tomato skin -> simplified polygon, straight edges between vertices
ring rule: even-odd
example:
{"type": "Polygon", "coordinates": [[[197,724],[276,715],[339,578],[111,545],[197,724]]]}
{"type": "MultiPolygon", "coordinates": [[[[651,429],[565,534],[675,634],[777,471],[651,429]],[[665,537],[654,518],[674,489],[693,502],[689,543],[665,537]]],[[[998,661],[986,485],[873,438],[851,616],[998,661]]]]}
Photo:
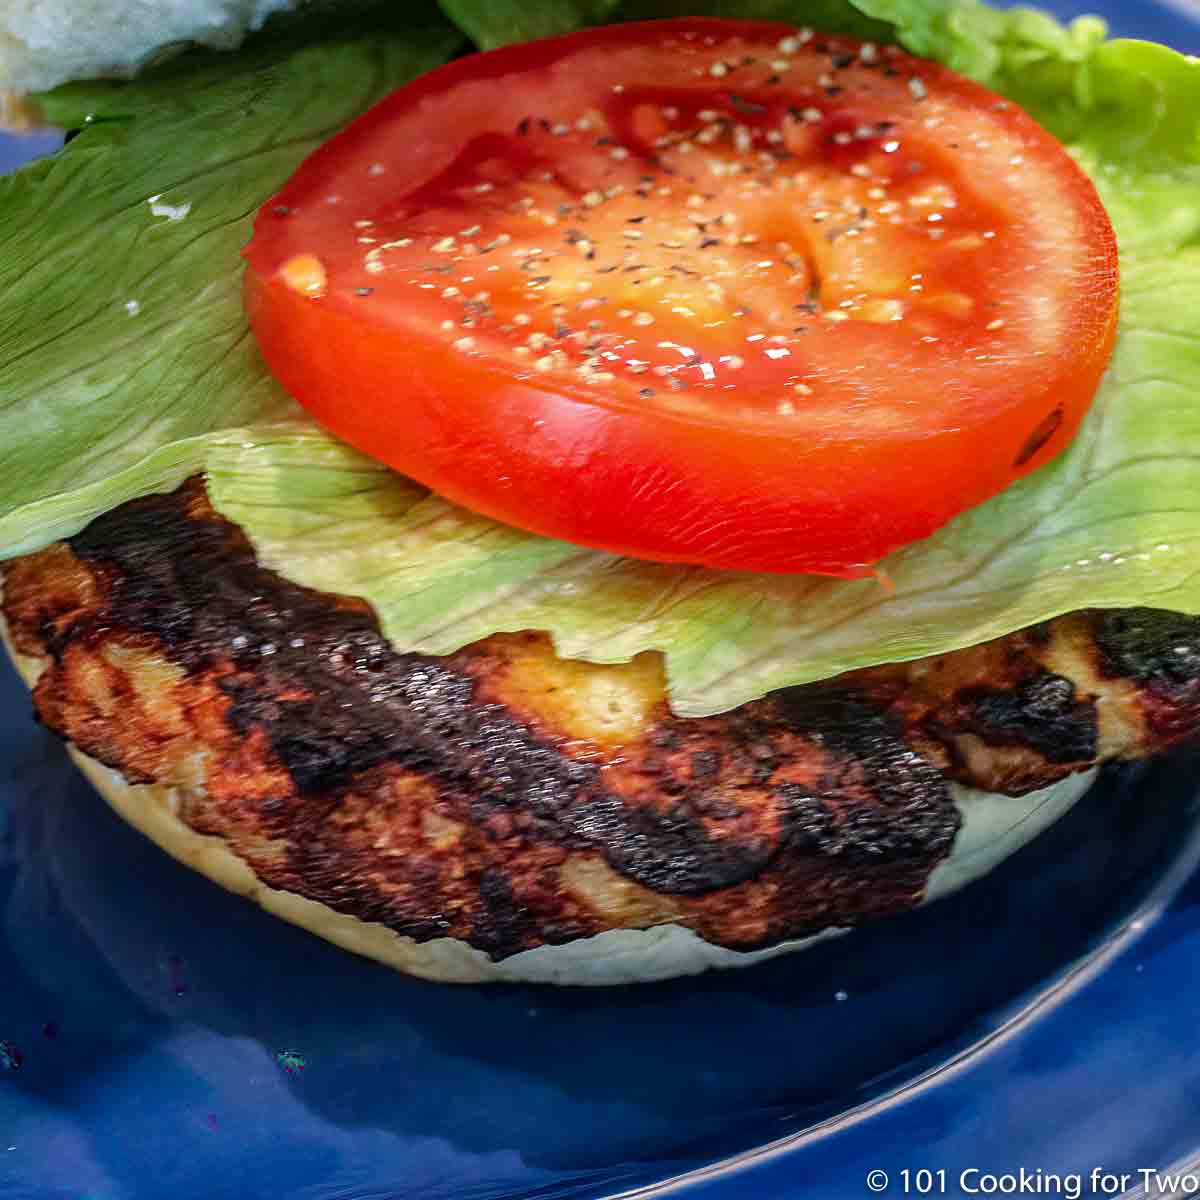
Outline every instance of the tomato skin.
{"type": "MultiPolygon", "coordinates": [[[[760,571],[860,575],[890,551],[925,536],[1057,455],[1076,432],[1111,355],[1117,316],[1116,248],[1110,225],[1092,186],[1047,134],[1011,105],[988,116],[996,128],[1009,131],[1071,206],[1087,252],[1054,299],[1061,332],[1055,349],[991,369],[937,363],[933,350],[899,348],[890,328],[855,320],[811,327],[835,362],[824,407],[779,419],[761,413],[637,403],[644,377],[603,386],[555,371],[539,374],[505,354],[466,352],[461,328],[433,337],[419,294],[378,314],[363,302],[387,276],[355,276],[342,288],[299,289],[282,268],[308,249],[343,271],[337,254],[327,255],[319,235],[329,226],[326,213],[307,234],[279,215],[313,210],[313,196],[347,175],[347,164],[371,161],[377,128],[466,82],[544,71],[574,48],[637,40],[637,27],[621,26],[515,47],[451,64],[398,92],[317,152],[263,212],[247,255],[246,304],[252,327],[272,371],[332,433],[468,508],[537,533],[640,558],[760,571]],[[854,370],[873,362],[886,394],[859,402],[854,370]],[[981,382],[973,392],[958,383],[974,369],[981,382]]],[[[655,37],[670,29],[775,42],[790,35],[786,27],[723,21],[653,22],[655,37]]],[[[993,105],[997,97],[933,64],[918,64],[937,97],[993,105]]],[[[951,324],[937,331],[962,356],[981,334],[951,324]]],[[[776,383],[762,372],[748,379],[745,394],[771,396],[776,383]]]]}
{"type": "MultiPolygon", "coordinates": [[[[247,304],[255,331],[286,390],[301,398],[323,426],[363,452],[391,463],[454,502],[521,528],[639,558],[773,572],[801,572],[851,577],[866,574],[884,553],[930,534],[954,515],[1006,487],[1032,432],[1020,414],[1003,413],[987,427],[914,438],[901,447],[890,441],[840,446],[836,455],[803,453],[792,439],[767,436],[730,440],[721,428],[604,408],[497,374],[485,387],[472,369],[454,375],[439,362],[432,374],[419,346],[395,343],[362,354],[358,327],[320,314],[303,297],[247,274],[247,304]],[[398,378],[408,385],[395,404],[369,409],[356,402],[360,395],[388,396],[398,378]],[[404,426],[405,441],[422,447],[418,465],[396,443],[396,424],[404,426]],[[974,451],[981,440],[1004,449],[988,463],[974,451]],[[480,497],[479,480],[490,482],[487,497],[480,497]]],[[[1023,475],[1054,456],[1074,435],[1108,357],[1102,342],[1075,396],[1057,395],[1064,416],[1051,436],[1018,471],[1023,475]]]]}

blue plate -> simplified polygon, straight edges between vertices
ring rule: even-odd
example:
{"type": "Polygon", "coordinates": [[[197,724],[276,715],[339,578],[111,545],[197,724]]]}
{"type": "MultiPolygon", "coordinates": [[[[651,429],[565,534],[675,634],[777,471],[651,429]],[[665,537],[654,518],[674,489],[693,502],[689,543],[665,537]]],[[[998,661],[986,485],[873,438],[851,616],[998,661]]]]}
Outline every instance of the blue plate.
{"type": "MultiPolygon", "coordinates": [[[[953,900],[749,971],[608,992],[519,987],[455,988],[416,982],[345,954],[265,915],[179,866],[114,817],[68,763],[58,742],[31,722],[25,690],[5,666],[0,680],[0,1046],[0,1200],[347,1200],[688,1195],[693,1200],[981,1193],[1024,1186],[1026,1195],[1119,1195],[1200,1154],[1200,1044],[1194,996],[1200,969],[1200,754],[1110,774],[1071,815],[993,875],[953,900]]],[[[1113,0],[1100,6],[1117,31],[1200,51],[1200,27],[1182,6],[1113,0]]],[[[0,169],[50,147],[46,142],[0,139],[0,169]]]]}

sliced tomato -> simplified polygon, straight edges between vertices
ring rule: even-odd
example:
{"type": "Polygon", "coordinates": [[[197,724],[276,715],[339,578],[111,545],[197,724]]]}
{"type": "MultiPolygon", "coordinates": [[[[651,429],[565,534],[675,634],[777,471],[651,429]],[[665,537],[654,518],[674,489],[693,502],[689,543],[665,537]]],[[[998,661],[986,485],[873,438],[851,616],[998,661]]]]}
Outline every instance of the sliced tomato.
{"type": "Polygon", "coordinates": [[[1111,354],[1119,298],[1115,235],[1093,187],[1060,145],[1014,105],[945,68],[890,48],[768,24],[697,19],[612,26],[461,59],[394,93],[313,154],[259,216],[247,254],[247,311],[267,362],[288,390],[335,434],[462,505],[538,533],[641,558],[762,571],[855,575],[1059,454],[1077,428],[1111,354]]]}

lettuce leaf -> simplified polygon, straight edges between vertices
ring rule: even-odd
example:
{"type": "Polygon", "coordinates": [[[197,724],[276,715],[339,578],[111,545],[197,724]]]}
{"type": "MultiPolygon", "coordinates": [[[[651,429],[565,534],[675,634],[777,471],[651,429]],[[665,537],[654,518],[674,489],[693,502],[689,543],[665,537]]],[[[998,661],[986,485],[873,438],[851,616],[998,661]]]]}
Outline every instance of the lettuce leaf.
{"type": "MultiPolygon", "coordinates": [[[[194,470],[207,470],[215,504],[247,529],[266,562],[304,584],[368,598],[398,647],[442,653],[499,629],[546,628],[566,656],[618,662],[650,648],[664,652],[674,708],[687,716],[721,711],[774,689],[865,665],[951,651],[1084,605],[1150,605],[1199,614],[1200,466],[1200,65],[1161,46],[1103,39],[1103,25],[1085,18],[1066,27],[1028,9],[997,11],[970,0],[842,0],[696,0],[686,8],[837,25],[886,31],[914,51],[942,59],[1016,98],[1065,141],[1098,185],[1121,239],[1124,308],[1115,358],[1080,436],[1057,461],[883,564],[878,579],[851,581],[725,573],[641,563],[531,536],[457,509],[322,434],[281,395],[250,348],[237,300],[236,255],[252,211],[323,132],[364,105],[372,93],[450,52],[451,33],[316,47],[270,67],[223,68],[181,95],[179,86],[61,99],[97,118],[65,153],[0,184],[0,558],[47,543],[132,495],[168,487],[194,470]]],[[[488,45],[519,28],[507,5],[443,0],[443,8],[488,45]]],[[[598,19],[602,3],[527,0],[518,17],[567,24],[598,19]]],[[[627,0],[621,15],[663,15],[675,0],[627,0]]]]}
{"type": "Polygon", "coordinates": [[[461,38],[446,23],[296,49],[251,49],[241,55],[195,54],[135,83],[69,85],[41,99],[45,114],[67,127],[84,126],[63,151],[0,180],[0,558],[36,547],[146,488],[176,482],[203,465],[202,434],[294,413],[294,406],[263,369],[241,311],[239,253],[258,207],[321,141],[397,84],[445,60],[461,38]]]}
{"type": "Polygon", "coordinates": [[[570,32],[587,25],[602,23],[615,15],[619,0],[537,0],[533,3],[523,0],[440,0],[442,9],[472,40],[481,49],[486,50],[510,43],[532,40],[570,32]]]}
{"type": "Polygon", "coordinates": [[[895,28],[889,23],[876,19],[850,0],[625,0],[620,13],[624,19],[649,19],[695,15],[747,19],[780,21],[828,32],[839,32],[874,41],[895,41],[895,28]]]}

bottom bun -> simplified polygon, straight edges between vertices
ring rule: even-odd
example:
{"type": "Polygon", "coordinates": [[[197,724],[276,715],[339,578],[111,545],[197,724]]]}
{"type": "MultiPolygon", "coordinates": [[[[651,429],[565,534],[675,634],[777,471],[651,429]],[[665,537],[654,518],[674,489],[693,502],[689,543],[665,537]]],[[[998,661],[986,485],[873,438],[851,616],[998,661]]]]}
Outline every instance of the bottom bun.
{"type": "MultiPolygon", "coordinates": [[[[185,796],[180,788],[131,784],[119,773],[68,745],[69,755],[109,804],[124,819],[170,855],[230,891],[254,901],[270,913],[350,951],[421,978],[451,983],[524,982],[595,986],[647,982],[697,974],[709,968],[744,967],[812,945],[850,930],[837,928],[745,953],[711,944],[683,925],[665,924],[642,930],[612,930],[560,945],[542,945],[497,961],[463,941],[447,938],[419,942],[301,896],[266,886],[221,838],[195,832],[178,817],[185,796]]],[[[1055,822],[1091,787],[1096,771],[1074,775],[1044,789],[1016,798],[951,785],[954,800],[964,819],[952,854],[932,872],[924,903],[945,897],[984,875],[1055,822]]],[[[25,682],[32,688],[41,673],[43,662],[16,653],[1,615],[0,635],[25,682]]]]}

